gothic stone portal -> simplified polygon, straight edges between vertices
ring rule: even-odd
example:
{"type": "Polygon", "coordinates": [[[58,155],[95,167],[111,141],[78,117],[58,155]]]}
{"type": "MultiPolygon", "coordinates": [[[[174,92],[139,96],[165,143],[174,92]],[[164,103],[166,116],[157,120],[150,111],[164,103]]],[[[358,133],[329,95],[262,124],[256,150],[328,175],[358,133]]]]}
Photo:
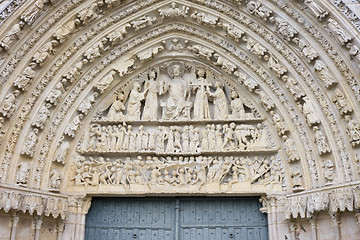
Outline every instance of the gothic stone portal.
{"type": "MultiPolygon", "coordinates": [[[[278,151],[264,119],[254,103],[244,96],[245,91],[232,81],[228,80],[208,67],[188,63],[184,61],[172,61],[159,64],[123,83],[120,87],[115,87],[112,97],[108,97],[100,106],[87,131],[78,144],[73,163],[73,174],[69,180],[69,188],[74,191],[85,192],[90,194],[109,193],[131,194],[144,193],[234,193],[276,191],[281,191],[283,180],[283,172],[278,151]]],[[[100,91],[109,87],[114,79],[112,70],[96,86],[100,91]]],[[[68,136],[72,135],[77,123],[76,118],[65,131],[68,136]]]]}

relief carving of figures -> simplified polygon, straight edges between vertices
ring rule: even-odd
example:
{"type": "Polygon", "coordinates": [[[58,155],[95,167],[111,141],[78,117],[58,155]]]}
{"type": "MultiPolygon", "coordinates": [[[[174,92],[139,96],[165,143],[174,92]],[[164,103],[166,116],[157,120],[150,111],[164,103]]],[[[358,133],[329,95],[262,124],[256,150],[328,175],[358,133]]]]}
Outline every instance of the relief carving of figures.
{"type": "Polygon", "coordinates": [[[304,103],[302,107],[302,111],[306,118],[308,125],[310,126],[321,123],[320,122],[320,119],[314,106],[308,96],[304,97],[304,103]]]}
{"type": "Polygon", "coordinates": [[[72,66],[68,72],[63,75],[63,77],[71,83],[75,81],[77,77],[81,74],[81,69],[82,69],[84,65],[88,63],[88,60],[86,59],[81,59],[83,60],[79,61],[72,66]]]}
{"type": "Polygon", "coordinates": [[[53,169],[50,174],[50,179],[49,184],[50,188],[57,189],[61,188],[60,187],[61,181],[61,177],[59,171],[57,169],[53,169]]]}
{"type": "Polygon", "coordinates": [[[298,152],[296,150],[295,145],[296,147],[295,142],[294,140],[290,138],[285,135],[281,137],[283,138],[284,144],[284,148],[286,153],[288,157],[288,161],[291,162],[300,160],[300,158],[298,152]]]}
{"type": "Polygon", "coordinates": [[[99,94],[98,92],[94,92],[85,100],[81,100],[83,101],[79,104],[78,111],[84,114],[84,115],[88,115],[87,114],[91,108],[94,103],[96,102],[96,98],[97,98],[99,94]]]}
{"type": "Polygon", "coordinates": [[[167,100],[160,103],[163,110],[163,114],[162,116],[164,120],[189,119],[190,117],[190,108],[192,107],[192,103],[185,98],[190,95],[189,94],[190,87],[188,83],[182,78],[183,72],[183,67],[178,64],[174,64],[169,66],[169,74],[172,79],[169,81],[164,83],[164,89],[163,93],[169,92],[169,96],[167,100]]]}
{"type": "Polygon", "coordinates": [[[21,154],[27,156],[28,156],[32,158],[34,156],[35,150],[36,145],[38,141],[38,137],[39,131],[37,128],[34,128],[29,134],[27,137],[25,142],[23,146],[22,145],[21,154]]]}
{"type": "Polygon", "coordinates": [[[322,19],[328,15],[328,12],[321,6],[313,0],[304,0],[305,5],[310,9],[317,18],[318,19],[321,21],[322,19]]]}
{"type": "Polygon", "coordinates": [[[105,92],[106,90],[114,80],[114,76],[116,73],[116,71],[112,70],[100,80],[97,82],[95,86],[100,92],[101,93],[105,92]]]}
{"type": "Polygon", "coordinates": [[[360,65],[360,50],[358,46],[351,43],[347,43],[346,46],[346,47],[349,51],[350,56],[351,58],[356,60],[357,64],[360,65]]]}
{"type": "Polygon", "coordinates": [[[304,190],[303,183],[302,172],[301,174],[300,170],[298,166],[294,166],[292,170],[291,176],[293,184],[293,188],[292,186],[293,192],[297,192],[302,191],[304,190]]]}
{"type": "Polygon", "coordinates": [[[221,66],[222,69],[226,72],[230,74],[232,74],[236,69],[237,68],[236,65],[229,60],[221,56],[217,53],[215,53],[214,56],[216,58],[216,62],[213,63],[217,66],[221,66]]]}
{"type": "Polygon", "coordinates": [[[328,27],[331,33],[335,38],[341,45],[344,45],[351,40],[352,40],[352,38],[339,24],[335,19],[329,18],[328,21],[328,27]]]}
{"type": "Polygon", "coordinates": [[[16,182],[17,184],[26,185],[28,180],[30,171],[30,167],[28,163],[27,162],[23,162],[19,164],[18,165],[18,170],[16,174],[16,182]]]}
{"type": "Polygon", "coordinates": [[[130,120],[140,120],[141,108],[142,101],[145,99],[145,94],[147,93],[148,89],[144,89],[144,91],[143,92],[139,92],[141,91],[141,86],[139,82],[134,82],[132,90],[130,91],[127,109],[127,119],[130,120]]]}
{"type": "Polygon", "coordinates": [[[69,142],[64,140],[64,136],[62,136],[59,141],[60,145],[57,149],[55,155],[55,159],[54,157],[53,161],[56,162],[60,163],[65,164],[65,161],[69,147],[70,147],[70,143],[69,142]]]}
{"type": "MultiPolygon", "coordinates": [[[[116,99],[111,105],[106,119],[110,121],[116,121],[125,120],[124,112],[125,108],[124,99],[124,94],[125,93],[121,92],[116,95],[116,99]]],[[[154,112],[153,114],[155,114],[154,112]]]]}
{"type": "Polygon", "coordinates": [[[195,45],[191,46],[186,47],[196,55],[194,56],[198,56],[207,60],[210,61],[210,59],[213,55],[214,54],[214,50],[211,49],[203,46],[201,45],[195,45]]]}
{"type": "Polygon", "coordinates": [[[203,24],[211,27],[215,27],[217,22],[219,18],[216,16],[209,14],[201,12],[203,13],[201,13],[197,11],[194,11],[191,16],[191,18],[195,19],[199,24],[203,24]]]}
{"type": "Polygon", "coordinates": [[[16,87],[24,91],[28,83],[30,83],[35,76],[36,75],[36,71],[34,69],[36,68],[36,64],[34,63],[30,63],[28,67],[26,67],[24,71],[20,74],[17,77],[12,84],[16,87]]]}
{"type": "Polygon", "coordinates": [[[0,51],[3,49],[1,49],[2,47],[5,51],[9,51],[9,50],[13,42],[18,38],[21,33],[22,29],[24,25],[24,22],[20,21],[20,22],[13,25],[0,39],[0,51]]]}
{"type": "MultiPolygon", "coordinates": [[[[187,44],[188,44],[188,40],[184,40],[184,44],[181,44],[177,38],[173,38],[170,43],[168,49],[170,51],[182,52],[183,48],[184,50],[187,44]]],[[[189,50],[191,50],[190,48],[189,50]]],[[[166,42],[165,43],[166,45],[166,42]]]]}
{"type": "Polygon", "coordinates": [[[223,119],[227,119],[229,116],[227,99],[224,91],[222,83],[220,81],[216,81],[215,86],[216,89],[215,92],[210,92],[208,89],[208,93],[210,98],[214,103],[214,119],[218,120],[223,119]]]}
{"type": "Polygon", "coordinates": [[[49,109],[51,106],[51,104],[47,103],[47,104],[42,106],[39,110],[35,116],[33,121],[31,125],[38,128],[43,129],[45,125],[44,126],[45,122],[50,115],[50,111],[49,109]]]}
{"type": "Polygon", "coordinates": [[[294,78],[289,77],[286,75],[282,76],[282,78],[286,83],[286,88],[289,89],[289,90],[294,97],[294,98],[296,101],[306,96],[306,95],[303,89],[298,85],[298,81],[294,78]]]}
{"type": "Polygon", "coordinates": [[[287,126],[284,121],[280,115],[273,111],[270,111],[270,115],[271,115],[273,121],[279,136],[281,136],[285,134],[285,133],[289,131],[288,127],[287,126]]]}
{"type": "Polygon", "coordinates": [[[210,93],[209,88],[211,84],[207,82],[205,69],[200,68],[196,70],[196,80],[191,84],[193,93],[194,92],[196,92],[194,104],[194,119],[200,120],[205,119],[211,119],[210,114],[208,97],[210,93]]]}
{"type": "Polygon", "coordinates": [[[360,145],[360,124],[354,120],[352,119],[350,115],[345,115],[345,119],[347,122],[347,133],[350,139],[352,146],[355,146],[360,145]]]}
{"type": "Polygon", "coordinates": [[[73,138],[75,137],[76,131],[80,128],[81,122],[82,117],[83,119],[83,114],[78,114],[80,115],[76,115],[72,121],[73,122],[68,123],[68,124],[64,132],[64,134],[65,134],[73,138]]]}
{"type": "Polygon", "coordinates": [[[324,175],[326,184],[330,184],[334,181],[335,177],[335,166],[332,160],[328,159],[328,161],[327,159],[323,165],[323,168],[325,168],[324,175]]]}
{"type": "Polygon", "coordinates": [[[132,21],[131,23],[135,30],[136,31],[141,30],[139,29],[147,28],[145,27],[149,26],[153,25],[156,20],[156,17],[153,17],[153,18],[147,15],[145,15],[138,20],[132,21]]]}
{"type": "Polygon", "coordinates": [[[309,42],[308,42],[302,38],[295,37],[292,41],[298,45],[303,56],[310,62],[315,59],[319,56],[318,52],[316,51],[314,47],[311,46],[309,42]]]}
{"type": "Polygon", "coordinates": [[[98,17],[97,11],[99,10],[99,6],[100,8],[103,4],[102,0],[89,5],[88,7],[82,10],[77,14],[77,18],[80,20],[83,25],[86,25],[98,17]]]}
{"type": "Polygon", "coordinates": [[[224,29],[226,31],[227,35],[235,39],[236,42],[239,42],[242,36],[245,32],[239,28],[234,25],[222,21],[217,24],[224,29]]]}
{"type": "Polygon", "coordinates": [[[251,92],[255,90],[258,86],[258,83],[250,77],[244,73],[240,71],[235,71],[234,74],[237,78],[238,76],[239,81],[245,85],[251,92]]]}
{"type": "Polygon", "coordinates": [[[172,2],[171,5],[171,7],[166,9],[160,9],[158,10],[161,17],[162,18],[169,17],[167,18],[176,17],[182,17],[186,18],[189,10],[189,7],[183,6],[181,9],[176,6],[178,5],[174,2],[172,2]]]}
{"type": "Polygon", "coordinates": [[[267,63],[268,67],[274,71],[278,77],[280,77],[287,72],[287,70],[285,66],[283,66],[277,58],[271,54],[264,56],[264,60],[268,62],[267,63]]]}
{"type": "Polygon", "coordinates": [[[48,3],[48,0],[38,0],[22,14],[20,18],[22,20],[29,25],[30,25],[35,21],[39,14],[43,9],[44,8],[46,3],[48,3]]]}
{"type": "Polygon", "coordinates": [[[55,31],[53,35],[55,39],[59,41],[59,43],[62,43],[76,31],[77,25],[79,25],[80,21],[79,19],[73,19],[62,25],[55,31]]]}
{"type": "Polygon", "coordinates": [[[55,40],[53,40],[46,43],[37,50],[33,56],[33,61],[38,64],[42,65],[42,64],[51,54],[55,54],[55,52],[56,52],[54,48],[59,44],[59,42],[55,40]]]}
{"type": "Polygon", "coordinates": [[[159,105],[158,98],[158,94],[160,91],[160,85],[158,81],[156,81],[157,79],[158,73],[153,69],[149,71],[147,76],[148,80],[144,82],[145,93],[146,91],[145,102],[142,116],[142,120],[157,120],[158,118],[158,103],[159,105]]]}
{"type": "Polygon", "coordinates": [[[246,7],[250,14],[252,14],[264,20],[265,21],[267,21],[270,16],[272,13],[272,12],[269,8],[262,6],[262,4],[258,1],[251,1],[249,2],[248,2],[246,7]]]}
{"type": "Polygon", "coordinates": [[[90,62],[91,62],[97,58],[99,58],[103,52],[107,51],[109,48],[110,47],[105,47],[106,42],[107,44],[107,40],[105,37],[99,41],[92,46],[87,50],[85,51],[84,56],[90,62]]]}
{"type": "Polygon", "coordinates": [[[293,27],[286,21],[283,19],[279,17],[274,17],[270,18],[270,21],[275,23],[276,25],[275,31],[282,35],[283,35],[284,39],[288,41],[289,41],[297,35],[298,31],[293,27]]]}
{"type": "Polygon", "coordinates": [[[63,88],[63,82],[60,82],[55,85],[55,88],[52,89],[48,96],[46,96],[45,100],[50,103],[54,105],[55,107],[58,103],[58,99],[59,100],[62,94],[63,88]]]}
{"type": "Polygon", "coordinates": [[[164,50],[164,47],[160,45],[150,48],[148,48],[138,53],[137,56],[141,62],[142,61],[148,60],[152,58],[160,52],[164,50]]]}
{"type": "Polygon", "coordinates": [[[340,115],[343,115],[351,113],[353,111],[352,107],[351,107],[349,102],[346,98],[344,94],[341,90],[337,88],[332,96],[332,100],[335,104],[340,113],[340,115]]]}
{"type": "Polygon", "coordinates": [[[329,70],[327,66],[324,62],[320,60],[316,60],[314,65],[314,69],[318,76],[325,84],[326,88],[328,88],[337,83],[337,80],[334,79],[333,76],[329,70]]]}
{"type": "Polygon", "coordinates": [[[10,93],[7,95],[6,96],[1,107],[1,109],[0,111],[4,117],[10,118],[11,117],[13,113],[17,102],[16,98],[19,96],[20,92],[19,90],[16,90],[12,93],[10,93]]]}
{"type": "Polygon", "coordinates": [[[258,89],[257,88],[254,92],[259,95],[260,99],[260,103],[264,106],[266,111],[269,111],[275,107],[275,104],[271,98],[265,94],[262,90],[258,89]]]}
{"type": "Polygon", "coordinates": [[[330,153],[331,152],[331,148],[330,150],[327,139],[325,135],[319,128],[320,127],[314,126],[313,129],[316,132],[314,133],[315,139],[315,143],[316,143],[318,147],[319,155],[324,155],[322,154],[330,153]]]}
{"type": "Polygon", "coordinates": [[[230,118],[233,119],[240,119],[245,117],[245,111],[243,101],[239,96],[238,92],[234,90],[232,91],[231,92],[231,96],[232,100],[230,106],[231,112],[231,114],[230,118]]]}
{"type": "Polygon", "coordinates": [[[127,32],[127,28],[129,28],[132,26],[128,23],[125,24],[117,28],[106,36],[107,39],[114,45],[119,43],[123,38],[127,32]]]}
{"type": "Polygon", "coordinates": [[[245,37],[242,39],[246,40],[247,43],[246,48],[256,55],[260,58],[264,56],[267,51],[268,50],[259,43],[252,38],[249,38],[245,37]]]}

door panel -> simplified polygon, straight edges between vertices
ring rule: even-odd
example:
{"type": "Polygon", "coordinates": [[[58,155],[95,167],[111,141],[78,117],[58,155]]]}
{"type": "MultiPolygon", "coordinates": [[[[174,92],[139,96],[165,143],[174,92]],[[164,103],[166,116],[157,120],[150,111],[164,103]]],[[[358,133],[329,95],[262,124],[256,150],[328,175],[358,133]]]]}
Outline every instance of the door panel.
{"type": "Polygon", "coordinates": [[[177,233],[180,240],[231,240],[235,239],[248,240],[253,239],[260,240],[264,240],[268,239],[267,216],[259,211],[260,204],[257,198],[93,198],[92,205],[86,219],[86,240],[108,240],[113,239],[130,240],[174,240],[177,233]],[[176,210],[177,203],[179,208],[178,214],[176,210]]]}

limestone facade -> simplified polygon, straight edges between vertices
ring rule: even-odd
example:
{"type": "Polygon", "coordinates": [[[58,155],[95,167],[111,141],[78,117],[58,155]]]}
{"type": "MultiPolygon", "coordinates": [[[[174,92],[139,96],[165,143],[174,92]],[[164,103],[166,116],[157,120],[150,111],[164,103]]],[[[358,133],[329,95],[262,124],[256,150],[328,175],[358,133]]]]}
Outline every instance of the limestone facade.
{"type": "Polygon", "coordinates": [[[162,0],[102,0],[92,1],[72,0],[62,1],[54,0],[10,1],[0,2],[0,162],[0,239],[83,239],[86,215],[93,196],[200,196],[258,196],[263,206],[260,210],[268,215],[269,239],[360,239],[360,110],[360,89],[358,81],[360,70],[360,22],[359,3],[342,0],[239,0],[184,0],[180,1],[162,0]]]}

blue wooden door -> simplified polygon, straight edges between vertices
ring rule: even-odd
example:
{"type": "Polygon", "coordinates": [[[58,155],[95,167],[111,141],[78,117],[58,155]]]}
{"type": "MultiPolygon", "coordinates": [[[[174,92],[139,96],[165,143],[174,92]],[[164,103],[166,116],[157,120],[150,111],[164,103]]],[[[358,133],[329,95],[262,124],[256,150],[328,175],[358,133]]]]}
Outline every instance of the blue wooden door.
{"type": "Polygon", "coordinates": [[[127,240],[134,240],[138,239],[143,240],[223,240],[227,239],[250,240],[264,240],[268,239],[267,220],[266,215],[259,211],[260,205],[257,198],[93,198],[92,205],[86,219],[86,240],[110,240],[114,239],[127,240]]]}

